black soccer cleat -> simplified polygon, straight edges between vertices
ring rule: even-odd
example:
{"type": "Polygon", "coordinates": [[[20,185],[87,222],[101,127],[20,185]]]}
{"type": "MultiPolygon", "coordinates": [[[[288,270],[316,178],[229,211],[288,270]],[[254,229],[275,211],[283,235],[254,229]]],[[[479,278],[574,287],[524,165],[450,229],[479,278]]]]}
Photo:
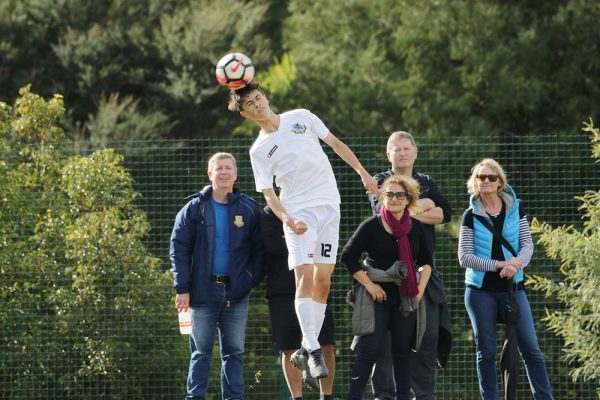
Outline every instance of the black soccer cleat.
{"type": "Polygon", "coordinates": [[[310,370],[308,364],[309,355],[307,350],[302,347],[291,355],[290,361],[294,366],[302,371],[303,381],[312,388],[318,390],[320,389],[319,384],[317,380],[311,376],[310,370]]]}
{"type": "Polygon", "coordinates": [[[310,352],[308,358],[308,366],[310,371],[310,375],[315,379],[321,379],[327,377],[329,373],[324,361],[321,350],[320,348],[310,352]]]}

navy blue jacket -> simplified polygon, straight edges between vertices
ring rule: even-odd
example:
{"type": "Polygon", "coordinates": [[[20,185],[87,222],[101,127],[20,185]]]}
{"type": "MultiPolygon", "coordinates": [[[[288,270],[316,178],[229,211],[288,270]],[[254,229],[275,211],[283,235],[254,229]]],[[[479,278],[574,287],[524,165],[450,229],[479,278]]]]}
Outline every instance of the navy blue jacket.
{"type": "MultiPolygon", "coordinates": [[[[212,274],[215,244],[215,216],[210,201],[213,187],[207,186],[196,195],[177,214],[170,242],[170,256],[174,278],[174,286],[178,294],[190,293],[190,306],[197,306],[207,302],[212,274]]],[[[264,249],[261,232],[261,210],[254,200],[235,188],[232,193],[228,194],[230,254],[230,280],[227,290],[227,300],[232,301],[241,300],[250,292],[251,288],[259,284],[264,274],[263,265],[264,249]]]]}

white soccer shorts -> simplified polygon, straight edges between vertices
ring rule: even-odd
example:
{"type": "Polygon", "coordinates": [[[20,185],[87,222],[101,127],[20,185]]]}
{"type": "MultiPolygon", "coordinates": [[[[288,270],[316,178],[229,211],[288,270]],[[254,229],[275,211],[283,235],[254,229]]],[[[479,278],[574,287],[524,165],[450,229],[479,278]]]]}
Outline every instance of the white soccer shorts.
{"type": "Polygon", "coordinates": [[[317,263],[326,264],[335,264],[337,256],[339,240],[340,210],[338,204],[334,205],[325,205],[306,208],[298,211],[291,214],[292,217],[307,224],[308,229],[303,235],[297,235],[288,227],[284,225],[285,240],[289,251],[288,264],[290,269],[303,264],[313,264],[317,263]]]}

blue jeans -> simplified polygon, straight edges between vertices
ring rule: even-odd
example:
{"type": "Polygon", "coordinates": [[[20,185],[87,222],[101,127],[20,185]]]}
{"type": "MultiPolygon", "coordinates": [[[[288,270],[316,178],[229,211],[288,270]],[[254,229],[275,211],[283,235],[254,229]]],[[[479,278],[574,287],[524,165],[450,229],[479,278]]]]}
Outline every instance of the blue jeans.
{"type": "Polygon", "coordinates": [[[375,303],[374,307],[375,319],[375,332],[371,334],[360,337],[355,349],[357,355],[352,369],[348,400],[360,400],[362,396],[374,365],[382,351],[389,351],[390,347],[386,348],[386,339],[391,332],[391,350],[396,391],[395,400],[408,400],[410,390],[411,368],[410,355],[415,336],[416,322],[416,313],[412,312],[406,317],[399,312],[399,302],[388,300],[383,303],[375,303]]]}
{"type": "MultiPolygon", "coordinates": [[[[485,400],[499,400],[499,396],[497,380],[496,363],[497,338],[496,332],[498,313],[504,308],[509,296],[508,292],[494,292],[469,288],[465,290],[465,304],[475,335],[477,363],[477,370],[481,396],[485,400]]],[[[520,318],[516,325],[519,351],[523,359],[533,398],[537,400],[553,399],[552,392],[544,359],[541,353],[529,304],[524,290],[517,290],[515,294],[520,310],[520,318]]]]}
{"type": "Polygon", "coordinates": [[[226,284],[213,283],[211,289],[211,302],[197,307],[191,307],[192,331],[190,338],[190,344],[191,356],[187,384],[187,399],[204,400],[207,392],[210,373],[215,333],[218,327],[221,356],[221,393],[224,400],[243,399],[244,392],[243,369],[242,355],[244,351],[246,326],[249,296],[246,296],[242,301],[229,303],[226,299],[226,284]]]}

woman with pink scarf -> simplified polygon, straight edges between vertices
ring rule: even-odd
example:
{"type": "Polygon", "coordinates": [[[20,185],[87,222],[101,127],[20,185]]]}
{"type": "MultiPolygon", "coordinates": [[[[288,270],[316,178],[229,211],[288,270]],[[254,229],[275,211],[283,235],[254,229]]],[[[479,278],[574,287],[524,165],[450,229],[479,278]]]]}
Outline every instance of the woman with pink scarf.
{"type": "Polygon", "coordinates": [[[400,307],[402,297],[414,298],[417,302],[421,300],[431,273],[432,255],[428,248],[423,227],[419,221],[410,217],[410,210],[415,209],[419,195],[418,183],[410,177],[394,175],[386,180],[381,188],[380,197],[381,211],[379,215],[368,218],[356,230],[344,248],[341,259],[355,280],[362,284],[374,300],[375,329],[373,333],[362,336],[355,347],[356,358],[352,367],[348,400],[356,400],[361,399],[373,367],[383,347],[388,330],[391,334],[391,346],[396,386],[396,400],[409,399],[411,371],[410,358],[411,346],[414,342],[416,327],[416,312],[402,313],[400,307]],[[366,252],[365,265],[379,269],[386,270],[399,260],[406,266],[406,276],[399,286],[392,282],[374,282],[363,269],[362,256],[366,252]],[[416,279],[418,270],[420,278],[416,279]]]}

